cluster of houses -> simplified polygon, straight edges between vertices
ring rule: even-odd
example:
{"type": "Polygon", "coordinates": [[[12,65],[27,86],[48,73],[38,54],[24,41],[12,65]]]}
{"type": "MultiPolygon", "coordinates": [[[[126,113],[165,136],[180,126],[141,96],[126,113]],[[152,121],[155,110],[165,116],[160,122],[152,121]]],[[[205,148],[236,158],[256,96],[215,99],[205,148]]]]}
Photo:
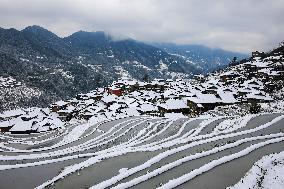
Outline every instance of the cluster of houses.
{"type": "Polygon", "coordinates": [[[12,110],[3,112],[0,116],[0,131],[3,132],[9,132],[13,134],[26,134],[42,132],[59,128],[64,126],[64,122],[63,122],[59,119],[57,114],[50,111],[49,108],[38,108],[34,107],[34,108],[12,110]]]}
{"type": "Polygon", "coordinates": [[[10,77],[0,77],[0,89],[7,88],[11,87],[12,88],[16,86],[20,86],[21,84],[21,82],[15,81],[17,80],[13,78],[9,76],[10,77]]]}
{"type": "Polygon", "coordinates": [[[241,103],[248,103],[269,102],[274,99],[268,94],[283,86],[284,78],[284,71],[283,67],[284,63],[284,57],[279,53],[263,59],[262,54],[254,53],[251,60],[242,64],[230,67],[217,73],[213,73],[208,76],[198,75],[194,76],[194,79],[189,80],[175,79],[155,79],[149,82],[143,82],[124,77],[114,82],[109,86],[104,88],[100,88],[85,94],[78,94],[75,98],[65,101],[58,101],[50,106],[50,112],[46,114],[44,112],[30,113],[17,114],[13,115],[13,119],[0,115],[1,123],[0,127],[1,131],[7,131],[14,132],[21,131],[20,126],[16,121],[26,120],[27,125],[24,127],[30,131],[43,131],[58,127],[56,124],[62,125],[63,121],[68,121],[73,118],[82,119],[112,120],[126,117],[143,115],[162,116],[168,117],[182,115],[191,116],[195,116],[219,106],[241,103]],[[40,117],[35,115],[40,113],[40,117]]]}
{"type": "Polygon", "coordinates": [[[251,61],[246,62],[233,67],[230,67],[229,70],[224,72],[225,73],[220,74],[220,78],[225,84],[230,85],[235,85],[241,83],[247,84],[249,80],[254,80],[254,85],[262,85],[262,87],[257,89],[270,93],[280,89],[283,87],[284,77],[284,58],[282,54],[278,52],[274,53],[271,56],[263,58],[265,54],[257,51],[252,53],[251,61]]]}
{"type": "Polygon", "coordinates": [[[229,68],[220,72],[212,74],[206,77],[202,75],[197,75],[191,80],[155,79],[149,82],[143,82],[124,77],[114,82],[109,86],[105,88],[101,88],[86,94],[80,94],[75,98],[64,102],[60,101],[51,106],[52,111],[57,112],[62,120],[68,121],[74,117],[79,118],[88,119],[95,117],[109,119],[132,116],[145,115],[164,116],[170,113],[181,113],[185,115],[194,116],[199,114],[205,111],[213,109],[218,106],[228,105],[237,103],[268,102],[273,100],[269,93],[274,91],[279,86],[278,81],[283,81],[283,56],[277,54],[264,59],[259,56],[263,54],[254,53],[251,61],[235,66],[229,68]]]}

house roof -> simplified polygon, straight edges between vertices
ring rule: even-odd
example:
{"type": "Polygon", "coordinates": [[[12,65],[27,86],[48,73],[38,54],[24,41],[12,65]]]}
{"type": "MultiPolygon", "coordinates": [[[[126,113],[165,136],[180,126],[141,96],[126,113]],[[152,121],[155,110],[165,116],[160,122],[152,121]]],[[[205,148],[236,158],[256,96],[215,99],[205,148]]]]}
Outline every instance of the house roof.
{"type": "Polygon", "coordinates": [[[14,126],[8,131],[24,131],[31,130],[32,128],[33,120],[27,121],[23,121],[19,118],[14,120],[14,126]]]}
{"type": "Polygon", "coordinates": [[[54,105],[61,106],[67,105],[69,103],[61,100],[56,102],[55,101],[54,105]]]}
{"type": "Polygon", "coordinates": [[[12,110],[6,111],[1,114],[0,113],[0,117],[5,118],[19,116],[27,113],[21,109],[15,109],[17,110],[12,110]]]}
{"type": "Polygon", "coordinates": [[[165,109],[170,110],[181,109],[190,108],[187,105],[186,101],[184,100],[170,99],[168,100],[164,103],[159,103],[161,104],[157,105],[165,109]]]}
{"type": "Polygon", "coordinates": [[[156,111],[158,111],[158,108],[155,106],[151,104],[147,104],[149,103],[145,104],[141,104],[140,106],[140,110],[143,112],[156,111]]]}
{"type": "Polygon", "coordinates": [[[220,102],[221,100],[217,98],[214,94],[205,94],[199,93],[201,94],[197,94],[196,97],[186,97],[185,99],[193,102],[197,104],[212,104],[220,102]]]}
{"type": "Polygon", "coordinates": [[[267,95],[256,94],[254,93],[250,93],[246,95],[246,98],[249,99],[266,100],[269,101],[274,99],[269,96],[270,95],[265,94],[267,95]]]}
{"type": "Polygon", "coordinates": [[[137,116],[141,114],[137,111],[137,108],[132,108],[134,107],[130,108],[126,108],[121,111],[123,112],[129,116],[137,116]]]}
{"type": "Polygon", "coordinates": [[[10,122],[11,121],[3,121],[1,122],[0,123],[0,128],[4,128],[12,126],[10,122]]]}
{"type": "Polygon", "coordinates": [[[115,95],[104,95],[101,100],[102,101],[106,103],[108,103],[116,101],[117,99],[115,95]]]}
{"type": "Polygon", "coordinates": [[[229,92],[225,92],[221,90],[218,90],[218,95],[220,96],[222,104],[223,103],[229,104],[238,102],[238,100],[234,97],[234,93],[229,92]]]}

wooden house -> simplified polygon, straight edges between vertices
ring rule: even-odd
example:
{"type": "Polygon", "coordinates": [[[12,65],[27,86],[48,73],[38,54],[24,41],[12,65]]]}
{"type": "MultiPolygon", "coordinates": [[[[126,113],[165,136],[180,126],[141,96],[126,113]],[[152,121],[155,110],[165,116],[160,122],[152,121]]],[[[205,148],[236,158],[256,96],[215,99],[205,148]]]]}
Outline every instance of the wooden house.
{"type": "Polygon", "coordinates": [[[265,55],[265,53],[263,52],[256,51],[252,52],[252,58],[259,57],[264,57],[265,55]]]}
{"type": "Polygon", "coordinates": [[[26,112],[20,109],[15,109],[17,110],[11,110],[3,112],[3,114],[0,114],[0,121],[3,120],[3,121],[12,119],[13,118],[17,118],[21,116],[26,114],[26,112]]]}
{"type": "Polygon", "coordinates": [[[276,88],[277,90],[277,85],[273,82],[266,82],[264,86],[264,90],[267,92],[273,92],[276,88]]]}
{"type": "Polygon", "coordinates": [[[164,115],[166,113],[181,113],[186,114],[190,113],[190,109],[188,105],[187,107],[187,103],[186,100],[172,99],[168,99],[170,100],[167,100],[163,103],[158,104],[158,108],[161,115],[164,115]]]}
{"type": "Polygon", "coordinates": [[[187,104],[193,111],[197,112],[201,112],[213,109],[217,106],[221,104],[221,99],[217,98],[214,94],[198,94],[192,97],[190,97],[184,98],[187,100],[187,104]]]}
{"type": "Polygon", "coordinates": [[[59,101],[57,102],[56,102],[50,106],[51,111],[54,112],[58,112],[60,110],[65,109],[68,105],[70,103],[63,101],[59,101]]]}
{"type": "Polygon", "coordinates": [[[198,81],[202,83],[205,82],[205,76],[201,74],[199,75],[194,75],[193,78],[198,81]]]}
{"type": "Polygon", "coordinates": [[[33,121],[26,121],[22,122],[18,122],[8,131],[12,134],[27,134],[36,133],[37,131],[32,129],[33,123],[33,121]]]}
{"type": "Polygon", "coordinates": [[[90,99],[92,99],[96,101],[100,101],[103,96],[102,94],[92,94],[94,95],[90,95],[90,99]]]}
{"type": "Polygon", "coordinates": [[[265,102],[269,102],[273,100],[269,95],[259,92],[260,93],[251,93],[246,95],[247,102],[252,103],[256,103],[260,102],[264,103],[265,102]]]}
{"type": "Polygon", "coordinates": [[[201,92],[204,94],[212,94],[216,95],[217,93],[218,87],[217,86],[211,85],[212,86],[208,86],[204,91],[201,92]]]}
{"type": "Polygon", "coordinates": [[[236,72],[229,72],[227,73],[221,74],[220,77],[221,81],[225,82],[226,83],[232,83],[236,78],[240,76],[240,74],[236,72]]]}
{"type": "Polygon", "coordinates": [[[110,94],[116,95],[117,96],[121,96],[123,94],[123,90],[120,88],[110,87],[108,90],[110,94]]]}
{"type": "Polygon", "coordinates": [[[56,113],[58,113],[60,119],[66,121],[70,121],[72,119],[75,109],[75,107],[73,106],[68,106],[67,108],[63,110],[60,110],[56,113]]]}
{"type": "Polygon", "coordinates": [[[153,114],[158,113],[158,108],[155,106],[151,104],[145,103],[143,104],[142,104],[136,109],[142,114],[153,114]]]}
{"type": "Polygon", "coordinates": [[[0,122],[0,132],[7,132],[11,129],[13,125],[11,125],[10,121],[2,121],[4,122],[0,122]]]}
{"type": "Polygon", "coordinates": [[[77,94],[76,97],[77,100],[85,100],[89,99],[88,95],[86,94],[77,94]]]}

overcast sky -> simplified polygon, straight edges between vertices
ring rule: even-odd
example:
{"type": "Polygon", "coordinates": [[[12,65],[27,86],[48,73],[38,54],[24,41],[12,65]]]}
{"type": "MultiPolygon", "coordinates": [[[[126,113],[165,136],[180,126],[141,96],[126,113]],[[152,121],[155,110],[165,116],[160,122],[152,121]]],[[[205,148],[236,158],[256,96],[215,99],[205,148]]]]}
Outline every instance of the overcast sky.
{"type": "Polygon", "coordinates": [[[284,0],[0,0],[0,27],[22,29],[30,25],[39,25],[44,27],[62,37],[69,35],[79,30],[94,31],[100,30],[109,32],[118,36],[128,36],[137,40],[159,42],[173,42],[181,44],[201,44],[213,47],[219,47],[224,49],[242,52],[250,52],[253,50],[268,50],[274,47],[284,40],[284,0]]]}

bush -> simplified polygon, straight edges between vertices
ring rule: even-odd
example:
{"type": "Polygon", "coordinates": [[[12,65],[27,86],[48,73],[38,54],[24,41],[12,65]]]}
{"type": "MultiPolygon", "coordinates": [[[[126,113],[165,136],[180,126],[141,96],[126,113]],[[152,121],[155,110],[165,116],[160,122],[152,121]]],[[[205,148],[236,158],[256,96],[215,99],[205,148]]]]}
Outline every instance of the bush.
{"type": "Polygon", "coordinates": [[[250,108],[250,113],[255,114],[259,113],[261,109],[261,106],[258,104],[254,102],[255,103],[251,103],[250,108]]]}

